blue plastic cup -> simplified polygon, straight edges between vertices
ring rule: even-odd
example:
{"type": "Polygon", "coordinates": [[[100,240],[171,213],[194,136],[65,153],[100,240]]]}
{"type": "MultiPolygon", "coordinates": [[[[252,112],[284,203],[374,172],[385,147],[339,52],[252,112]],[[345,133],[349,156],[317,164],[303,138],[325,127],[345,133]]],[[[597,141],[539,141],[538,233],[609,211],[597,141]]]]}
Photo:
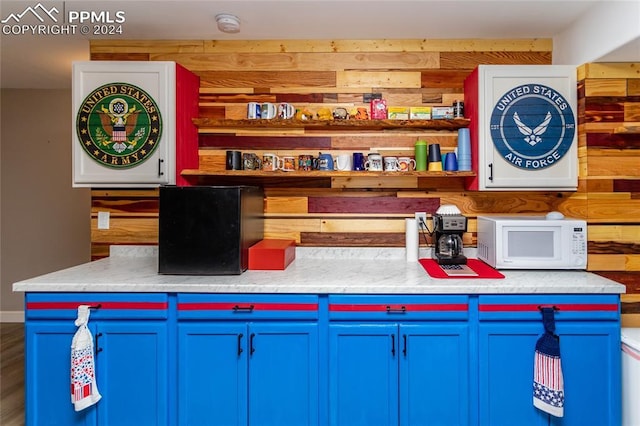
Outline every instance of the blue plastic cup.
{"type": "Polygon", "coordinates": [[[458,164],[457,160],[456,155],[455,153],[447,153],[445,157],[445,161],[444,168],[447,171],[457,171],[458,169],[458,164]]]}

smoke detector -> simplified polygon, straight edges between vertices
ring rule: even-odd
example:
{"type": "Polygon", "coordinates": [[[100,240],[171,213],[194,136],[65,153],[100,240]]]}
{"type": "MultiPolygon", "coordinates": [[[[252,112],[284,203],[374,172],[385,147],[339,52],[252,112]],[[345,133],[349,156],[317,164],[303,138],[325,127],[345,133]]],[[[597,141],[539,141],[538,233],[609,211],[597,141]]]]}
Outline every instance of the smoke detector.
{"type": "Polygon", "coordinates": [[[238,33],[240,30],[240,20],[237,16],[230,14],[219,14],[215,17],[217,24],[218,28],[221,32],[228,33],[238,33]]]}

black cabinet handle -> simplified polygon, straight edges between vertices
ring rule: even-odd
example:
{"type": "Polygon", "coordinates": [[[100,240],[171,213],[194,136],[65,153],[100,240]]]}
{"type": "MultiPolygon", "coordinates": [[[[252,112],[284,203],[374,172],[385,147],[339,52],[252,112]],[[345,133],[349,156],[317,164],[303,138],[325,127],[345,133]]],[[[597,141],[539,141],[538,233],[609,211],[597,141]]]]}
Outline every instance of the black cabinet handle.
{"type": "Polygon", "coordinates": [[[391,334],[391,350],[392,356],[395,356],[395,334],[391,334]]]}
{"type": "Polygon", "coordinates": [[[253,304],[248,306],[241,306],[236,304],[232,309],[235,312],[240,312],[251,313],[254,309],[255,306],[253,304]]]}
{"type": "Polygon", "coordinates": [[[255,333],[251,333],[250,338],[250,352],[251,356],[255,351],[255,348],[254,343],[255,333]]]}
{"type": "Polygon", "coordinates": [[[158,176],[163,176],[164,174],[162,170],[162,165],[164,161],[163,159],[158,159],[158,176]]]}
{"type": "Polygon", "coordinates": [[[493,165],[494,164],[490,163],[488,165],[490,172],[488,179],[491,181],[493,181],[493,165]]]}
{"type": "Polygon", "coordinates": [[[243,351],[241,343],[243,336],[243,335],[241,332],[237,337],[237,355],[239,356],[241,355],[243,351]]]}
{"type": "Polygon", "coordinates": [[[406,358],[407,352],[407,336],[405,333],[403,336],[403,354],[406,358]]]}
{"type": "Polygon", "coordinates": [[[386,309],[387,313],[391,314],[396,313],[402,313],[402,314],[406,313],[406,306],[400,306],[399,308],[395,308],[388,305],[387,304],[386,309]]]}
{"type": "Polygon", "coordinates": [[[100,304],[96,304],[98,305],[93,305],[88,307],[89,310],[96,310],[101,309],[102,305],[100,304]]]}
{"type": "Polygon", "coordinates": [[[96,358],[98,355],[98,353],[102,351],[102,349],[99,345],[98,339],[104,334],[101,333],[97,333],[95,336],[94,341],[95,341],[94,345],[95,353],[96,358]]]}

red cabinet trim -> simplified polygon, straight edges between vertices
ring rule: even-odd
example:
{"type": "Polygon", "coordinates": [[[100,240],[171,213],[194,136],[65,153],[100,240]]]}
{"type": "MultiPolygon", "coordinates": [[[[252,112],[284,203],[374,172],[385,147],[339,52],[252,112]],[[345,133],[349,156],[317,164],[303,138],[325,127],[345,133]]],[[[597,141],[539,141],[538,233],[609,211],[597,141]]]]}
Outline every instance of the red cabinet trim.
{"type": "Polygon", "coordinates": [[[310,303],[273,303],[235,302],[221,302],[199,303],[178,303],[178,311],[195,311],[199,310],[204,311],[232,311],[236,308],[245,309],[251,307],[251,311],[318,311],[318,304],[310,303]]]}
{"type": "Polygon", "coordinates": [[[599,311],[614,312],[618,310],[618,304],[555,304],[551,305],[545,304],[479,304],[479,312],[516,312],[537,311],[542,307],[555,307],[559,311],[599,311]]]}
{"type": "Polygon", "coordinates": [[[468,304],[399,304],[396,303],[392,304],[329,304],[329,310],[335,312],[361,312],[366,311],[377,312],[381,312],[389,310],[389,308],[395,310],[402,309],[404,307],[407,312],[413,312],[417,311],[421,312],[434,311],[468,311],[468,304]]]}
{"type": "Polygon", "coordinates": [[[168,310],[168,302],[128,302],[82,301],[73,301],[71,302],[29,302],[25,305],[27,310],[76,310],[81,305],[88,305],[92,307],[96,307],[100,305],[100,310],[168,310]]]}

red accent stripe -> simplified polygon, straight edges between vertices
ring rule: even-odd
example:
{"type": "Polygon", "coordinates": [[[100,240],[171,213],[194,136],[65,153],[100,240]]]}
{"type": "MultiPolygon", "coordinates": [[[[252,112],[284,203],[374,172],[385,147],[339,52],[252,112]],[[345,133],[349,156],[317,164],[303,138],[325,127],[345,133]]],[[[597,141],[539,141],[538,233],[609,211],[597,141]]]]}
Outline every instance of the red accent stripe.
{"type": "Polygon", "coordinates": [[[551,305],[531,304],[483,304],[479,305],[479,312],[515,312],[538,311],[540,307],[547,307],[556,306],[560,312],[565,311],[605,311],[609,312],[611,311],[615,312],[619,309],[617,304],[555,304],[551,305]]]}
{"type": "Polygon", "coordinates": [[[231,311],[237,306],[243,310],[239,312],[249,313],[248,308],[253,305],[252,311],[318,311],[318,304],[306,303],[263,303],[241,302],[243,303],[233,302],[189,303],[184,302],[178,304],[178,311],[195,311],[199,310],[208,311],[231,311]]]}
{"type": "Polygon", "coordinates": [[[329,311],[340,312],[360,312],[365,311],[382,312],[386,312],[388,308],[396,311],[405,307],[407,312],[411,312],[418,311],[422,312],[427,311],[468,311],[468,304],[395,304],[391,305],[383,304],[329,304],[329,311]]]}
{"type": "Polygon", "coordinates": [[[27,310],[66,310],[70,309],[75,310],[81,305],[86,305],[94,307],[100,305],[100,311],[105,309],[112,310],[168,310],[168,302],[115,302],[93,301],[74,301],[72,302],[30,302],[26,304],[27,310]]]}

